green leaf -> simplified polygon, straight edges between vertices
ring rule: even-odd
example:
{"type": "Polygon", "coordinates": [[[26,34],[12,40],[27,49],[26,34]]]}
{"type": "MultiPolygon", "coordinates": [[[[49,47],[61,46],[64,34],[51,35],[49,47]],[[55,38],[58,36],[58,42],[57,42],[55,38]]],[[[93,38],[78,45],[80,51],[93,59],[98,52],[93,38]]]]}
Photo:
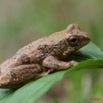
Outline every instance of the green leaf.
{"type": "Polygon", "coordinates": [[[43,95],[55,84],[62,79],[64,75],[70,72],[75,71],[79,69],[90,68],[103,68],[103,52],[96,46],[92,43],[90,43],[90,44],[81,49],[81,51],[83,55],[79,57],[77,57],[77,60],[81,60],[83,61],[78,64],[78,65],[71,68],[67,70],[63,71],[59,71],[57,72],[41,78],[37,80],[31,82],[16,90],[2,89],[0,89],[0,103],[34,103],[43,95]]]}
{"type": "Polygon", "coordinates": [[[86,46],[81,49],[81,53],[82,52],[84,56],[86,56],[91,59],[103,59],[103,53],[100,48],[99,48],[94,44],[91,42],[90,41],[89,45],[86,46]]]}

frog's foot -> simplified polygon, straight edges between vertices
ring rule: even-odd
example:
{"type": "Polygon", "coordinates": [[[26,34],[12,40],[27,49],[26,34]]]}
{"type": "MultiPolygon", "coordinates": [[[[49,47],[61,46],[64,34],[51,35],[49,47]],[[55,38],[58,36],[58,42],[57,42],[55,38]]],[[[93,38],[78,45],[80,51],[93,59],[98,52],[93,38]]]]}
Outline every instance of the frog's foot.
{"type": "Polygon", "coordinates": [[[54,69],[60,70],[67,69],[78,64],[78,62],[74,61],[64,62],[66,61],[61,61],[56,58],[53,56],[48,56],[50,57],[45,58],[43,62],[43,66],[54,69]]]}
{"type": "Polygon", "coordinates": [[[79,63],[77,61],[71,60],[73,61],[65,62],[64,61],[64,66],[62,67],[66,67],[63,69],[68,68],[69,68],[73,66],[75,66],[79,63]]]}

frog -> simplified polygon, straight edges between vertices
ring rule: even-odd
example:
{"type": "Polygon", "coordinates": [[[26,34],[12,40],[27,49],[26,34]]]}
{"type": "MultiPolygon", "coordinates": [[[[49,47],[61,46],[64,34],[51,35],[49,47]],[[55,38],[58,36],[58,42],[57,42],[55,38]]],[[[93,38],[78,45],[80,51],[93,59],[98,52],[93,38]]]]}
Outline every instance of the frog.
{"type": "Polygon", "coordinates": [[[60,70],[66,70],[78,64],[78,62],[74,60],[71,60],[67,61],[67,57],[68,57],[68,59],[71,54],[72,53],[76,53],[81,48],[88,44],[90,42],[90,38],[86,32],[81,31],[80,27],[76,24],[71,24],[67,26],[66,29],[62,30],[58,32],[53,33],[53,34],[42,38],[34,41],[31,43],[25,46],[16,52],[15,55],[3,62],[0,66],[0,88],[14,88],[25,84],[33,80],[35,80],[48,74],[56,72],[60,70]]]}

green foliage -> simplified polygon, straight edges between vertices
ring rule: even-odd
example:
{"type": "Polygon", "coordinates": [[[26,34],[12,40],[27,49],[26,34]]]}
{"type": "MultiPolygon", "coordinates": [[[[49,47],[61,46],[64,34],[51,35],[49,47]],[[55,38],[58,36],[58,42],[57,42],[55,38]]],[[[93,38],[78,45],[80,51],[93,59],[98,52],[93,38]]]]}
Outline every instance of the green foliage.
{"type": "Polygon", "coordinates": [[[78,64],[78,65],[71,68],[67,70],[63,71],[59,71],[57,72],[41,78],[31,82],[20,88],[16,90],[11,90],[7,89],[9,90],[1,89],[0,92],[0,103],[34,103],[43,95],[55,84],[59,81],[64,77],[64,75],[68,74],[69,76],[69,73],[75,71],[83,69],[99,68],[103,68],[103,52],[96,46],[92,43],[90,43],[90,44],[81,49],[81,51],[83,54],[83,56],[79,57],[78,60],[80,59],[83,61],[78,64]],[[86,57],[85,59],[84,61],[84,57],[86,57]],[[88,60],[89,59],[91,60],[88,60]]]}
{"type": "MultiPolygon", "coordinates": [[[[103,51],[103,34],[102,36],[103,30],[103,0],[51,0],[43,0],[45,1],[37,0],[1,0],[0,3],[0,60],[1,62],[10,57],[20,48],[25,45],[29,43],[42,36],[46,36],[46,35],[54,33],[56,31],[62,30],[62,29],[66,28],[68,24],[74,23],[78,24],[83,31],[85,31],[90,34],[92,41],[98,45],[103,51]]],[[[74,103],[75,99],[79,101],[84,100],[85,98],[96,97],[103,97],[103,90],[102,73],[103,73],[102,69],[85,69],[87,70],[82,69],[75,72],[65,71],[68,75],[69,75],[69,80],[68,78],[67,82],[70,81],[74,88],[70,90],[66,98],[67,99],[69,99],[70,103],[74,103]],[[87,93],[88,97],[84,96],[84,98],[83,97],[82,88],[86,88],[82,85],[81,87],[83,78],[87,75],[89,75],[88,82],[91,78],[91,87],[88,94],[87,93]]],[[[79,65],[86,60],[85,62],[90,59],[94,60],[102,60],[103,58],[103,54],[99,48],[91,43],[91,44],[81,49],[83,56],[75,56],[71,57],[79,61],[80,63],[79,65]]],[[[3,103],[7,103],[7,101],[5,100],[11,101],[10,98],[12,99],[12,96],[14,99],[14,94],[15,94],[23,88],[26,90],[25,86],[15,91],[16,92],[9,90],[0,90],[0,97],[3,103]]],[[[52,74],[37,80],[37,81],[52,75],[54,76],[57,73],[53,73],[55,74],[52,74]]],[[[19,97],[23,98],[21,97],[23,96],[19,93],[17,98],[19,98],[18,101],[21,99],[19,97]]],[[[29,91],[25,91],[25,92],[27,92],[22,94],[30,93],[29,91]]],[[[33,85],[34,86],[33,90],[35,90],[35,86],[33,85]]],[[[38,95],[33,95],[33,97],[34,97],[38,95]]],[[[48,102],[47,99],[45,102],[49,103],[48,102]]],[[[63,73],[64,71],[63,71],[59,73],[63,73]]],[[[15,100],[11,100],[14,101],[18,100],[17,99],[15,100]]],[[[87,102],[88,103],[91,101],[87,102]]]]}

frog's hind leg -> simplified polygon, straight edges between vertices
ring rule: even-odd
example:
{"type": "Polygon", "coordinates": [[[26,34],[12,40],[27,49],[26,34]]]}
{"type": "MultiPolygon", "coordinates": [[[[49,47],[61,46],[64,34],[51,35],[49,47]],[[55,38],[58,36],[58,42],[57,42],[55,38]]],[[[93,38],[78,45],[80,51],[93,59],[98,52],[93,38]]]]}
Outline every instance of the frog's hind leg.
{"type": "Polygon", "coordinates": [[[14,87],[14,86],[19,84],[26,83],[31,80],[34,79],[38,78],[39,77],[44,76],[43,73],[46,73],[46,76],[49,72],[48,69],[44,67],[39,66],[41,65],[35,64],[32,64],[28,65],[24,65],[9,69],[10,70],[0,76],[0,87],[5,88],[10,88],[14,87]]]}

